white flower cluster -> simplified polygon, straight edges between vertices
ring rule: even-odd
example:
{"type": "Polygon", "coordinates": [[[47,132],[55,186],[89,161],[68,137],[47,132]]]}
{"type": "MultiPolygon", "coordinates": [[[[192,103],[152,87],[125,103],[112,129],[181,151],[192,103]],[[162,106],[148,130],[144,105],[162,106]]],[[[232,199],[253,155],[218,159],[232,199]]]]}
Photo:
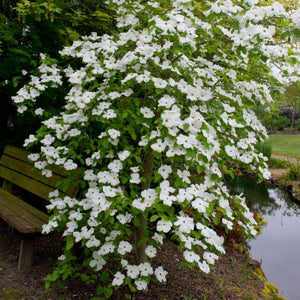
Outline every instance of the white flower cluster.
{"type": "MultiPolygon", "coordinates": [[[[141,1],[110,0],[106,3],[117,11],[116,22],[118,34],[98,36],[94,32],[60,51],[61,57],[71,57],[81,61],[79,69],[69,66],[60,71],[58,64],[46,65],[46,59],[39,69],[41,77],[32,77],[30,83],[20,90],[13,99],[20,113],[33,106],[45,89],[61,85],[63,76],[70,88],[64,97],[65,105],[58,115],[43,120],[43,127],[36,136],[30,135],[25,144],[41,143],[41,153],[29,156],[36,168],[41,169],[45,176],[51,176],[48,165],[61,166],[69,172],[79,167],[82,172],[82,194],[78,199],[60,196],[57,191],[51,195],[51,204],[47,207],[53,211],[51,221],[42,229],[45,233],[64,227],[64,236],[88,248],[87,264],[96,271],[102,270],[111,256],[122,261],[110,282],[116,288],[126,282],[134,283],[138,290],[146,289],[151,277],[155,277],[159,282],[166,282],[167,271],[161,266],[154,269],[150,262],[158,253],[166,237],[171,234],[182,245],[185,262],[198,266],[205,274],[224,251],[224,238],[218,235],[217,227],[230,231],[237,222],[243,234],[249,236],[255,234],[255,222],[242,196],[231,196],[222,181],[224,170],[233,173],[237,165],[268,178],[266,158],[255,150],[255,144],[268,135],[251,108],[256,103],[265,104],[271,101],[271,89],[285,81],[287,76],[291,80],[299,80],[299,48],[286,42],[277,43],[277,37],[286,35],[298,25],[299,10],[293,13],[289,24],[287,14],[281,5],[260,6],[257,0],[242,0],[237,3],[229,0],[198,2],[195,8],[190,0],[173,0],[162,6],[162,1],[141,1]],[[145,249],[146,260],[134,266],[126,260],[144,240],[148,240],[145,249]],[[147,222],[147,228],[134,246],[133,232],[147,222]],[[287,20],[287,27],[276,26],[277,18],[287,20]],[[273,66],[278,63],[283,71],[279,74],[273,66]],[[205,251],[200,256],[199,248],[205,251]]],[[[42,118],[47,108],[34,107],[35,114],[42,118]]]]}

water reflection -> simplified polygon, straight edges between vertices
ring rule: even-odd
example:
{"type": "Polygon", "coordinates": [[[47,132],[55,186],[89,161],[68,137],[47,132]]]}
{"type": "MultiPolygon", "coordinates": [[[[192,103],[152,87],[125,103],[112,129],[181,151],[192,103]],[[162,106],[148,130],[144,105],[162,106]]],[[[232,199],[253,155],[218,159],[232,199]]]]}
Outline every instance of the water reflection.
{"type": "Polygon", "coordinates": [[[264,226],[262,234],[249,242],[250,252],[251,256],[255,259],[262,262],[262,267],[267,277],[268,281],[277,285],[281,294],[288,300],[298,300],[300,289],[299,285],[300,275],[300,206],[289,198],[288,194],[272,185],[266,184],[258,184],[254,177],[239,177],[234,180],[227,178],[226,180],[227,184],[233,193],[242,193],[246,196],[247,203],[252,212],[256,211],[263,215],[268,224],[264,226]]]}
{"type": "Polygon", "coordinates": [[[296,202],[291,200],[288,193],[276,187],[272,184],[268,183],[264,183],[258,184],[256,178],[253,176],[245,177],[247,176],[241,176],[234,179],[230,177],[226,178],[225,182],[230,189],[232,193],[238,194],[242,193],[245,195],[247,204],[251,211],[255,212],[256,211],[263,215],[275,215],[276,210],[284,208],[283,213],[292,216],[300,216],[299,206],[296,202]]]}

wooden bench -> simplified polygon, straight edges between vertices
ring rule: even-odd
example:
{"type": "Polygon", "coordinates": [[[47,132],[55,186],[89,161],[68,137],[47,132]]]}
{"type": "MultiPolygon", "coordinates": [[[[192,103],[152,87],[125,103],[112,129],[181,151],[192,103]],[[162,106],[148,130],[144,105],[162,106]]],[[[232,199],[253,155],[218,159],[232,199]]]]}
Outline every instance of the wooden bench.
{"type": "MultiPolygon", "coordinates": [[[[4,150],[0,162],[0,176],[3,180],[2,188],[0,188],[0,216],[3,220],[20,233],[21,237],[21,242],[17,270],[22,271],[31,268],[34,249],[35,235],[42,232],[42,225],[47,223],[49,218],[45,208],[45,204],[49,204],[49,193],[57,188],[57,183],[68,176],[52,169],[54,175],[50,178],[46,178],[36,171],[30,163],[27,156],[31,153],[13,146],[7,145],[4,150]],[[27,199],[23,199],[22,194],[17,195],[14,191],[15,187],[22,192],[27,193],[27,199]]],[[[66,193],[70,196],[75,196],[77,190],[73,188],[66,193]]]]}

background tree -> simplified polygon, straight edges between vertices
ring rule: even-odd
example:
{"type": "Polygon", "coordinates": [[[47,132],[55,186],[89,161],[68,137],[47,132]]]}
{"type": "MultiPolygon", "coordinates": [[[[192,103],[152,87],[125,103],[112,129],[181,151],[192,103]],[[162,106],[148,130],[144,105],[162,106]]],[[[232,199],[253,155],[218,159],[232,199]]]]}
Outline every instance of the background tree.
{"type": "MultiPolygon", "coordinates": [[[[0,122],[0,152],[6,143],[12,143],[21,146],[24,139],[30,132],[34,132],[41,124],[29,113],[22,116],[16,116],[16,111],[11,102],[11,98],[24,83],[28,81],[39,63],[41,53],[47,54],[54,58],[58,57],[58,51],[62,49],[64,45],[70,44],[73,40],[78,39],[80,35],[87,34],[94,32],[101,34],[112,28],[112,22],[111,11],[108,11],[102,1],[1,1],[0,6],[0,103],[0,108],[2,115],[0,122]]],[[[57,96],[50,94],[43,94],[45,105],[49,106],[50,110],[59,110],[62,104],[57,96]]]]}

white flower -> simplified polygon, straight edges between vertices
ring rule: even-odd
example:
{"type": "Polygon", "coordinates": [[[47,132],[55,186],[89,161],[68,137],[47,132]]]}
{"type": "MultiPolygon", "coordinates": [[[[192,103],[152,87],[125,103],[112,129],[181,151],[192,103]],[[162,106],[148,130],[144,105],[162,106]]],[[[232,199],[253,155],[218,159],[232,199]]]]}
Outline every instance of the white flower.
{"type": "Polygon", "coordinates": [[[234,229],[233,228],[233,223],[230,221],[224,218],[222,218],[222,222],[225,226],[226,224],[226,227],[230,230],[234,229]]]}
{"type": "Polygon", "coordinates": [[[73,170],[77,168],[77,164],[75,163],[70,159],[68,159],[64,164],[64,168],[67,170],[73,170]]]}
{"type": "Polygon", "coordinates": [[[169,273],[163,269],[164,268],[160,266],[156,268],[154,274],[155,272],[155,275],[158,281],[161,282],[166,282],[166,275],[169,273]]]}
{"type": "Polygon", "coordinates": [[[136,265],[127,265],[127,276],[133,279],[137,278],[140,272],[140,270],[138,266],[136,265]]]}
{"type": "Polygon", "coordinates": [[[48,169],[43,169],[42,171],[42,175],[46,177],[46,178],[50,178],[52,175],[52,171],[48,169]]]}
{"type": "Polygon", "coordinates": [[[169,232],[171,230],[172,226],[173,225],[171,221],[158,220],[160,221],[157,222],[157,231],[161,232],[159,231],[161,231],[165,233],[169,232]]]}
{"type": "Polygon", "coordinates": [[[26,147],[31,143],[35,142],[36,140],[37,142],[37,138],[33,135],[32,134],[30,135],[29,136],[27,140],[26,138],[23,146],[26,147]]]}
{"type": "Polygon", "coordinates": [[[84,176],[84,180],[91,181],[93,181],[97,179],[97,177],[93,172],[93,170],[85,170],[84,176]]]}
{"type": "Polygon", "coordinates": [[[124,255],[129,252],[131,252],[132,248],[132,245],[128,242],[125,241],[121,241],[119,244],[118,249],[118,253],[122,255],[124,255]]]}
{"type": "Polygon", "coordinates": [[[98,251],[97,253],[102,256],[107,254],[109,253],[113,253],[115,249],[115,246],[111,243],[113,242],[106,242],[98,251]]]}
{"type": "Polygon", "coordinates": [[[225,150],[228,156],[233,157],[231,158],[236,159],[238,156],[238,151],[236,147],[234,146],[226,145],[225,148],[225,150]]]}
{"type": "Polygon", "coordinates": [[[174,136],[177,134],[178,130],[178,128],[182,128],[183,124],[182,120],[181,119],[181,112],[177,105],[173,105],[171,109],[172,110],[166,110],[161,114],[161,118],[165,127],[169,129],[169,133],[174,136]]]}
{"type": "Polygon", "coordinates": [[[134,167],[130,167],[131,171],[135,173],[135,172],[139,172],[140,167],[138,166],[134,167]]]}
{"type": "Polygon", "coordinates": [[[121,152],[120,153],[119,151],[118,156],[121,161],[123,161],[129,157],[131,153],[130,151],[126,150],[121,152]]]}
{"type": "Polygon", "coordinates": [[[103,191],[106,197],[115,197],[117,194],[117,189],[110,186],[103,186],[102,189],[103,187],[103,191]]]}
{"type": "Polygon", "coordinates": [[[112,283],[113,286],[119,286],[123,284],[125,277],[125,275],[120,272],[117,272],[115,275],[113,280],[112,283]]]}
{"type": "Polygon", "coordinates": [[[190,173],[188,170],[184,170],[182,171],[178,169],[177,171],[177,175],[182,179],[182,181],[189,183],[191,183],[190,179],[189,178],[191,174],[190,173]]]}
{"type": "Polygon", "coordinates": [[[46,145],[50,145],[55,141],[55,137],[54,137],[49,134],[47,134],[41,141],[42,144],[46,145]]]}
{"type": "Polygon", "coordinates": [[[95,236],[91,236],[89,240],[88,240],[86,244],[87,248],[98,247],[100,246],[100,242],[95,236]]]}
{"type": "Polygon", "coordinates": [[[152,80],[155,86],[155,88],[159,88],[163,89],[168,85],[167,81],[164,80],[160,78],[152,78],[152,80]]]}
{"type": "Polygon", "coordinates": [[[146,255],[150,258],[156,257],[155,256],[157,252],[156,248],[151,245],[148,245],[145,250],[146,255]]]}
{"type": "Polygon", "coordinates": [[[90,261],[90,265],[93,269],[94,267],[96,271],[97,271],[101,270],[106,263],[106,262],[101,255],[98,254],[98,252],[93,252],[92,257],[93,255],[93,260],[90,261]]]}
{"type": "Polygon", "coordinates": [[[23,105],[22,106],[18,106],[17,109],[18,113],[22,113],[26,111],[27,110],[27,106],[23,105]]]}
{"type": "Polygon", "coordinates": [[[125,267],[123,268],[127,267],[128,263],[129,262],[125,259],[121,259],[121,263],[122,267],[125,267]]]}
{"type": "Polygon", "coordinates": [[[120,170],[122,170],[123,166],[122,162],[119,160],[114,160],[110,163],[109,163],[108,167],[111,171],[115,173],[119,173],[120,170]]]}
{"type": "Polygon", "coordinates": [[[44,161],[38,161],[34,163],[34,167],[41,170],[45,168],[47,165],[48,164],[44,161]]]}
{"type": "Polygon", "coordinates": [[[168,177],[171,172],[172,174],[172,170],[171,166],[167,165],[163,165],[158,169],[158,172],[164,179],[168,179],[166,178],[168,177]]]}
{"type": "Polygon", "coordinates": [[[47,224],[43,224],[42,228],[42,232],[44,235],[44,233],[48,234],[50,232],[55,228],[59,225],[58,224],[57,221],[49,221],[47,224]]]}
{"type": "Polygon", "coordinates": [[[196,146],[197,144],[197,139],[192,135],[187,136],[182,134],[181,134],[177,137],[177,141],[178,145],[182,145],[185,148],[192,148],[196,146]]]}
{"type": "Polygon", "coordinates": [[[153,150],[160,153],[164,151],[166,146],[166,143],[164,142],[160,139],[159,139],[155,142],[157,143],[152,144],[151,147],[153,150]]]}
{"type": "Polygon", "coordinates": [[[131,182],[129,183],[138,184],[141,182],[140,175],[139,173],[132,173],[129,181],[131,182]]]}
{"type": "Polygon", "coordinates": [[[147,282],[144,280],[135,280],[135,283],[138,290],[145,290],[147,287],[147,282]]]}
{"type": "MultiPolygon", "coordinates": [[[[199,197],[197,198],[191,203],[193,208],[197,209],[199,213],[204,213],[206,212],[206,208],[210,205],[209,204],[207,201],[204,201],[203,197],[199,197]]],[[[205,194],[207,194],[206,192],[205,194]]]]}
{"type": "Polygon", "coordinates": [[[175,191],[175,189],[171,187],[169,181],[165,180],[160,183],[161,192],[160,193],[160,199],[164,201],[162,202],[166,205],[171,206],[174,201],[176,201],[176,196],[173,195],[173,194],[175,191]]]}
{"type": "Polygon", "coordinates": [[[200,269],[201,270],[205,273],[208,274],[210,272],[210,268],[206,261],[200,262],[199,260],[198,265],[200,269]]]}
{"type": "Polygon", "coordinates": [[[152,110],[147,107],[142,107],[140,110],[142,114],[144,117],[145,118],[153,118],[155,115],[152,110]]]}
{"type": "Polygon", "coordinates": [[[59,197],[59,190],[54,190],[53,192],[49,192],[49,198],[54,198],[59,197]]]}
{"type": "Polygon", "coordinates": [[[154,233],[153,237],[151,238],[162,245],[163,244],[163,240],[165,238],[161,235],[157,233],[154,233]]]}
{"type": "Polygon", "coordinates": [[[204,252],[203,257],[208,263],[213,265],[218,258],[219,257],[215,254],[211,252],[204,252]]]}
{"type": "Polygon", "coordinates": [[[146,211],[145,210],[147,207],[148,206],[147,203],[141,201],[141,198],[137,198],[139,199],[136,199],[132,202],[132,206],[142,211],[146,211]]]}
{"type": "Polygon", "coordinates": [[[69,135],[69,136],[73,137],[77,136],[81,134],[81,131],[76,128],[71,129],[68,133],[69,135]]]}
{"type": "Polygon", "coordinates": [[[36,153],[32,153],[34,154],[30,154],[27,156],[30,161],[36,161],[40,158],[40,154],[36,153]]]}
{"type": "Polygon", "coordinates": [[[180,203],[184,202],[186,200],[191,201],[193,199],[193,195],[186,189],[180,188],[182,189],[179,189],[177,197],[177,201],[180,203]]]}
{"type": "Polygon", "coordinates": [[[144,201],[150,204],[154,203],[154,202],[157,197],[157,193],[155,189],[154,189],[148,188],[150,189],[143,190],[141,194],[141,196],[146,200],[144,201]]]}
{"type": "Polygon", "coordinates": [[[195,262],[199,262],[200,258],[200,256],[193,251],[190,251],[186,250],[183,252],[184,258],[185,260],[191,263],[195,262]]]}
{"type": "Polygon", "coordinates": [[[108,132],[109,136],[113,139],[118,139],[116,138],[120,137],[120,132],[117,130],[113,129],[109,129],[108,132]]]}
{"type": "Polygon", "coordinates": [[[35,115],[41,115],[39,116],[43,115],[44,111],[42,108],[39,108],[34,111],[35,115]]]}
{"type": "Polygon", "coordinates": [[[151,263],[146,262],[144,263],[140,263],[139,267],[138,265],[140,272],[141,276],[148,276],[153,274],[153,269],[151,265],[149,264],[151,263]]]}
{"type": "Polygon", "coordinates": [[[176,218],[178,219],[177,220],[174,224],[174,225],[179,226],[179,231],[183,233],[190,233],[193,229],[194,231],[194,222],[193,218],[180,216],[176,218]]]}
{"type": "Polygon", "coordinates": [[[62,255],[58,257],[58,260],[62,261],[66,259],[66,257],[63,253],[62,255]]]}
{"type": "Polygon", "coordinates": [[[125,215],[121,214],[117,215],[117,218],[121,224],[125,224],[130,222],[133,217],[132,215],[127,212],[126,213],[125,215]]]}
{"type": "Polygon", "coordinates": [[[103,118],[108,119],[116,118],[117,115],[113,109],[109,109],[103,114],[103,118]]]}
{"type": "Polygon", "coordinates": [[[170,108],[176,101],[176,99],[175,98],[170,96],[166,94],[166,95],[163,96],[158,102],[158,106],[163,106],[167,108],[170,108]]]}

